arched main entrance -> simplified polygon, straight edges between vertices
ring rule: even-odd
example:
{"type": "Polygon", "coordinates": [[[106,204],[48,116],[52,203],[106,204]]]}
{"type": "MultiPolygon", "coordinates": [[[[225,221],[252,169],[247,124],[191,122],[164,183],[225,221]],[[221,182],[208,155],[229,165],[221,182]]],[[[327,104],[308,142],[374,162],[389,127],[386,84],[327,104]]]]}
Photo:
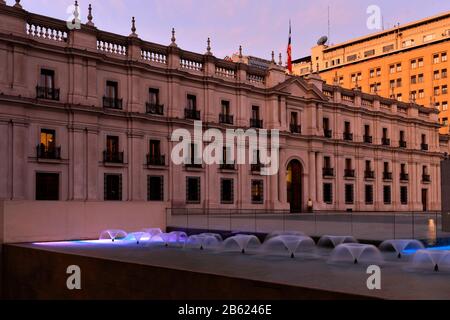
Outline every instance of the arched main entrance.
{"type": "Polygon", "coordinates": [[[290,211],[293,213],[300,213],[302,210],[302,166],[299,160],[292,160],[289,164],[287,168],[287,175],[286,179],[287,185],[287,199],[290,204],[290,211]]]}

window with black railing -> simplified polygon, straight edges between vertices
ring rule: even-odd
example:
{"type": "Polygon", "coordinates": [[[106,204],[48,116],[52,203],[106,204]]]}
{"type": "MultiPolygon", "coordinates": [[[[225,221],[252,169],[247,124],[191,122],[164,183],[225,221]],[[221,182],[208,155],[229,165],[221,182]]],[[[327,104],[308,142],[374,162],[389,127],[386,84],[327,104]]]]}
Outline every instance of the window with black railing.
{"type": "Polygon", "coordinates": [[[392,172],[390,171],[389,162],[384,162],[383,179],[384,180],[392,180],[392,172]]]}
{"type": "Polygon", "coordinates": [[[426,135],[424,134],[422,134],[421,139],[421,150],[424,151],[428,151],[429,149],[429,147],[426,141],[426,135]]]}
{"type": "Polygon", "coordinates": [[[200,112],[201,111],[197,110],[197,100],[195,95],[187,95],[187,106],[185,109],[185,119],[196,120],[200,120],[200,112]]]}
{"type": "Polygon", "coordinates": [[[327,178],[328,177],[334,177],[334,168],[332,168],[331,159],[330,157],[326,156],[324,158],[323,175],[323,177],[327,178]]]}
{"type": "Polygon", "coordinates": [[[388,130],[387,128],[383,128],[382,139],[382,145],[386,146],[390,146],[391,142],[391,141],[388,137],[388,130]]]}
{"type": "Polygon", "coordinates": [[[164,105],[161,105],[159,95],[160,97],[159,90],[160,89],[150,88],[149,91],[149,99],[147,103],[146,104],[146,112],[147,114],[160,115],[164,115],[164,105]]]}
{"type": "Polygon", "coordinates": [[[405,133],[404,131],[400,131],[399,143],[399,147],[402,148],[406,148],[407,146],[406,138],[405,137],[405,133]]]}
{"type": "Polygon", "coordinates": [[[347,158],[346,160],[345,158],[345,165],[344,174],[344,178],[355,178],[355,171],[353,168],[353,162],[351,158],[347,158]]]}
{"type": "Polygon", "coordinates": [[[344,128],[343,139],[347,141],[353,141],[353,134],[351,132],[351,126],[350,122],[345,121],[347,122],[344,123],[344,128]]]}
{"type": "Polygon", "coordinates": [[[115,136],[107,136],[106,146],[106,150],[103,153],[103,162],[108,163],[113,163],[122,164],[124,161],[124,153],[119,151],[119,137],[115,136]]]}
{"type": "Polygon", "coordinates": [[[118,98],[118,83],[114,81],[107,81],[106,86],[106,90],[105,95],[103,98],[103,107],[105,108],[121,110],[123,107],[123,100],[118,98]]]}
{"type": "Polygon", "coordinates": [[[230,113],[230,102],[225,100],[222,100],[221,105],[221,112],[219,115],[219,123],[224,124],[228,124],[232,125],[234,122],[233,116],[230,113]]]}
{"type": "Polygon", "coordinates": [[[158,140],[150,140],[149,147],[149,153],[147,156],[147,165],[154,166],[165,166],[165,156],[161,154],[161,150],[160,141],[158,140]]]}
{"type": "Polygon", "coordinates": [[[263,122],[260,118],[260,108],[257,106],[252,106],[252,115],[250,121],[250,127],[255,128],[259,128],[259,129],[263,128],[263,122]]]}
{"type": "Polygon", "coordinates": [[[231,159],[231,148],[229,147],[223,147],[222,156],[222,160],[220,165],[220,169],[225,170],[236,170],[236,166],[235,161],[231,159]]]}
{"type": "Polygon", "coordinates": [[[367,160],[366,163],[365,171],[364,173],[365,179],[374,179],[375,177],[375,173],[372,169],[372,162],[369,160],[367,160]]]}
{"type": "Polygon", "coordinates": [[[40,138],[40,142],[38,146],[37,144],[36,151],[36,155],[38,159],[61,159],[61,147],[56,147],[56,134],[55,130],[47,129],[41,129],[40,138]]]}
{"type": "Polygon", "coordinates": [[[258,150],[254,150],[253,153],[253,157],[251,165],[251,171],[254,172],[260,172],[262,168],[262,164],[260,160],[260,151],[258,150]]]}
{"type": "Polygon", "coordinates": [[[428,172],[428,168],[427,166],[423,166],[422,169],[422,181],[425,183],[431,182],[431,177],[429,173],[428,172]]]}
{"type": "Polygon", "coordinates": [[[400,175],[400,181],[409,181],[409,176],[406,169],[406,164],[401,164],[400,175]]]}
{"type": "Polygon", "coordinates": [[[365,125],[364,128],[364,134],[363,139],[364,143],[372,144],[373,140],[373,138],[370,132],[370,127],[369,125],[365,125]]]}
{"type": "Polygon", "coordinates": [[[185,161],[185,167],[188,168],[202,168],[202,161],[203,163],[199,149],[199,147],[197,143],[191,143],[189,149],[189,153],[185,161]]]}
{"type": "Polygon", "coordinates": [[[36,87],[36,97],[39,99],[44,99],[58,101],[60,100],[60,90],[55,87],[55,73],[53,70],[41,69],[40,77],[38,85],[36,87]]]}

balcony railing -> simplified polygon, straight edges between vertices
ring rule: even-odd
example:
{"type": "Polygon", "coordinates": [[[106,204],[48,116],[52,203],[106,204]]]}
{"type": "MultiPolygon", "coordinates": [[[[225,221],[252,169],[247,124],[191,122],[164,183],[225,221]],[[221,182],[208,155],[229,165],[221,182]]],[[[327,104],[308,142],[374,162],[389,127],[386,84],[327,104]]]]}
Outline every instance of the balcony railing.
{"type": "Polygon", "coordinates": [[[422,181],[426,183],[432,182],[431,181],[431,176],[427,174],[423,174],[422,177],[422,181]]]}
{"type": "Polygon", "coordinates": [[[61,159],[61,147],[54,147],[48,148],[43,145],[37,145],[36,149],[37,151],[37,158],[40,159],[55,159],[53,160],[61,159]]]}
{"type": "Polygon", "coordinates": [[[429,145],[425,143],[422,143],[421,146],[421,150],[424,151],[428,151],[429,149],[429,145]]]}
{"type": "Polygon", "coordinates": [[[364,143],[372,144],[373,140],[373,137],[368,135],[364,135],[364,143]]]}
{"type": "Polygon", "coordinates": [[[38,86],[36,88],[36,97],[39,99],[44,99],[58,101],[60,100],[60,89],[51,88],[38,86]]]}
{"type": "Polygon", "coordinates": [[[392,180],[393,177],[392,172],[383,172],[383,180],[388,180],[388,181],[392,180]]]}
{"type": "Polygon", "coordinates": [[[324,129],[324,136],[327,138],[332,138],[332,130],[326,129],[324,129]]]}
{"type": "Polygon", "coordinates": [[[343,135],[343,139],[347,141],[353,141],[353,134],[349,132],[344,132],[343,135]]]}
{"type": "Polygon", "coordinates": [[[399,143],[399,147],[402,148],[407,148],[407,142],[402,140],[400,140],[399,143]]]}
{"type": "Polygon", "coordinates": [[[400,181],[409,181],[409,174],[405,173],[400,173],[400,181]]]}
{"type": "Polygon", "coordinates": [[[250,127],[255,128],[262,129],[263,127],[263,120],[257,119],[250,119],[250,127]]]}
{"type": "Polygon", "coordinates": [[[290,124],[290,132],[294,134],[301,134],[301,126],[297,124],[290,124]]]}
{"type": "Polygon", "coordinates": [[[382,145],[386,146],[390,146],[391,144],[391,140],[387,138],[382,138],[382,145]]]}
{"type": "Polygon", "coordinates": [[[375,172],[370,170],[365,170],[365,175],[364,173],[365,179],[375,179],[375,172]]]}
{"type": "Polygon", "coordinates": [[[155,104],[151,103],[146,103],[146,113],[149,114],[160,115],[164,115],[164,105],[155,104]]]}
{"type": "Polygon", "coordinates": [[[344,173],[344,177],[347,178],[355,178],[355,170],[353,169],[345,169],[344,173]]]}
{"type": "Polygon", "coordinates": [[[262,164],[261,163],[257,163],[255,164],[251,164],[251,171],[254,172],[260,172],[262,168],[262,164]]]}
{"type": "Polygon", "coordinates": [[[198,120],[200,120],[200,111],[198,110],[187,108],[185,110],[185,119],[198,120]]]}
{"type": "Polygon", "coordinates": [[[156,156],[152,154],[148,154],[147,157],[147,165],[152,166],[165,166],[165,157],[164,155],[160,156],[156,156]]]}
{"type": "Polygon", "coordinates": [[[106,163],[113,163],[122,164],[124,161],[124,152],[114,152],[106,150],[103,153],[103,162],[106,163]]]}
{"type": "Polygon", "coordinates": [[[112,97],[105,97],[107,96],[103,97],[103,107],[105,108],[121,110],[123,106],[123,99],[120,99],[112,97]]]}
{"type": "Polygon", "coordinates": [[[223,170],[236,170],[236,164],[234,163],[223,163],[221,164],[220,165],[220,169],[223,170]]]}
{"type": "Polygon", "coordinates": [[[234,117],[232,115],[226,114],[219,114],[219,122],[222,124],[228,124],[232,125],[234,122],[234,117]]]}
{"type": "Polygon", "coordinates": [[[323,168],[323,177],[334,177],[334,168],[323,168]]]}
{"type": "Polygon", "coordinates": [[[203,167],[202,163],[195,163],[195,161],[191,160],[191,163],[186,163],[185,166],[187,168],[195,169],[199,169],[203,168],[203,167]]]}

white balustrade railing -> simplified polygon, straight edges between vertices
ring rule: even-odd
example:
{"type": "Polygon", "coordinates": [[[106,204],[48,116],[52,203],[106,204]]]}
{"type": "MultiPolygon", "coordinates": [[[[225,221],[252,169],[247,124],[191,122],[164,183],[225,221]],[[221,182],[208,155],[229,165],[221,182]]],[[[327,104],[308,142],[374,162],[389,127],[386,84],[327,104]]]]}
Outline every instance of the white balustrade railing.
{"type": "Polygon", "coordinates": [[[63,42],[67,41],[67,33],[65,30],[57,28],[45,26],[40,24],[34,23],[27,23],[26,26],[26,31],[29,36],[35,38],[46,40],[50,40],[59,42],[63,42]]]}
{"type": "Polygon", "coordinates": [[[164,53],[162,53],[154,51],[147,49],[142,49],[141,52],[141,58],[145,61],[158,63],[163,64],[167,64],[167,55],[164,53]]]}
{"type": "Polygon", "coordinates": [[[127,47],[124,45],[119,44],[115,43],[109,41],[97,40],[97,49],[102,52],[112,54],[124,56],[128,55],[127,54],[127,47]]]}
{"type": "Polygon", "coordinates": [[[215,70],[215,74],[220,77],[222,77],[234,79],[236,78],[236,74],[235,70],[222,67],[216,66],[215,70]]]}
{"type": "Polygon", "coordinates": [[[180,60],[180,64],[181,68],[194,71],[202,71],[203,69],[203,63],[201,62],[190,60],[185,58],[181,58],[180,60]]]}

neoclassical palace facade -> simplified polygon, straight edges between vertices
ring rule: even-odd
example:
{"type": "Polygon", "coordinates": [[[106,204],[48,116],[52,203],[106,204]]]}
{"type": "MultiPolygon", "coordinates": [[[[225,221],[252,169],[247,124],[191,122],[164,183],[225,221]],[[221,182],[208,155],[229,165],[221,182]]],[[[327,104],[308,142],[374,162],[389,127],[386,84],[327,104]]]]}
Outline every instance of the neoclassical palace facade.
{"type": "Polygon", "coordinates": [[[98,30],[90,18],[80,29],[69,30],[64,21],[29,13],[19,6],[8,6],[0,3],[0,177],[0,197],[5,215],[20,209],[23,216],[29,210],[38,224],[47,218],[66,227],[70,234],[69,221],[79,225],[93,223],[90,214],[105,214],[119,225],[130,215],[164,215],[164,208],[213,208],[305,211],[309,198],[315,211],[404,211],[441,210],[440,162],[448,148],[448,138],[440,136],[437,110],[325,84],[316,73],[304,78],[287,75],[283,66],[273,60],[265,67],[215,58],[208,42],[205,55],[182,50],[177,45],[174,31],[169,46],[143,41],[137,36],[134,24],[130,36],[122,36],[98,30]],[[221,165],[173,165],[170,155],[174,144],[170,138],[175,129],[193,130],[194,120],[201,120],[205,129],[214,128],[224,131],[230,128],[280,129],[280,168],[277,175],[263,177],[260,164],[238,165],[232,162],[221,165]],[[78,209],[83,207],[83,223],[75,216],[78,209]],[[58,220],[61,212],[65,215],[64,221],[58,220]]]}

